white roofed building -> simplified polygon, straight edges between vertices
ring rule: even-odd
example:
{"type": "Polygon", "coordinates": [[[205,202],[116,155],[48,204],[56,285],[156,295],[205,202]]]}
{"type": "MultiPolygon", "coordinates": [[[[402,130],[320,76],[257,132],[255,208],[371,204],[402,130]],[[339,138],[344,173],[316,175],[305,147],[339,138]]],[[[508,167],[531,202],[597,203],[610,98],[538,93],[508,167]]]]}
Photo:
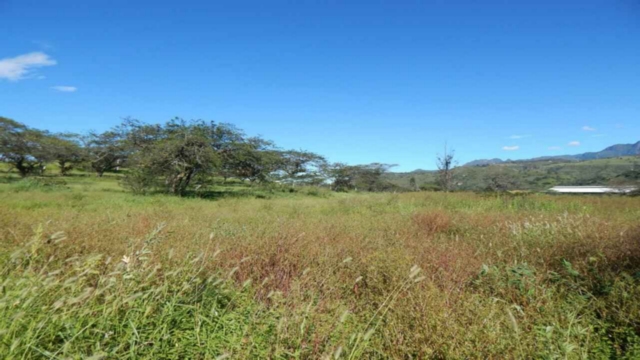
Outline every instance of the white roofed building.
{"type": "Polygon", "coordinates": [[[552,193],[575,194],[626,194],[638,189],[633,186],[556,186],[549,189],[548,192],[552,193]]]}

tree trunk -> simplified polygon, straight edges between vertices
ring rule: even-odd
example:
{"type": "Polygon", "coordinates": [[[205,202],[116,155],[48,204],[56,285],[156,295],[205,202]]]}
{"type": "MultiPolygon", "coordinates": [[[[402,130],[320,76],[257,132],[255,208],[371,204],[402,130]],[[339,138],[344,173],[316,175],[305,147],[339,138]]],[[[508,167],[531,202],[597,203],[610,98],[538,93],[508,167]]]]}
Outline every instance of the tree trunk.
{"type": "Polygon", "coordinates": [[[71,169],[66,165],[66,161],[59,160],[58,163],[60,169],[60,173],[62,176],[66,176],[68,171],[71,169]]]}
{"type": "Polygon", "coordinates": [[[183,174],[179,174],[170,181],[171,185],[171,193],[175,195],[178,195],[179,193],[180,184],[183,174]]]}
{"type": "Polygon", "coordinates": [[[179,184],[178,193],[179,196],[184,196],[187,189],[192,179],[196,172],[194,169],[191,169],[182,174],[182,177],[179,184]]]}
{"type": "Polygon", "coordinates": [[[192,179],[195,174],[195,169],[194,171],[193,169],[189,171],[183,183],[183,187],[182,192],[186,191],[186,190],[192,179]]]}
{"type": "Polygon", "coordinates": [[[29,173],[29,167],[24,165],[24,160],[18,160],[14,165],[14,166],[18,171],[21,177],[26,177],[29,173]]]}

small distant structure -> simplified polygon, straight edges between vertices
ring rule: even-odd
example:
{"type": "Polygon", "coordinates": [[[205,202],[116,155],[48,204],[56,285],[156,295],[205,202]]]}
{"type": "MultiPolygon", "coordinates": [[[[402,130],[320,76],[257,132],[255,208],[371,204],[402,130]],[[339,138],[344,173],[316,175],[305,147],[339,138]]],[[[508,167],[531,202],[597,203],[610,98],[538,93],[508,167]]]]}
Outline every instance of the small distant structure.
{"type": "Polygon", "coordinates": [[[554,186],[546,191],[550,193],[567,194],[628,194],[638,189],[634,186],[554,186]]]}

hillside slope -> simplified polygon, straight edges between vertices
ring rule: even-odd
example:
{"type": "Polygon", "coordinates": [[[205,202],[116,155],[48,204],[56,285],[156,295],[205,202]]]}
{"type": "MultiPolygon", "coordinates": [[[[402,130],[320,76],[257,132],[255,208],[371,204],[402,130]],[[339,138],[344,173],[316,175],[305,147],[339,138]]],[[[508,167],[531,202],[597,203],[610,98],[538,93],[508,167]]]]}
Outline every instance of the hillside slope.
{"type": "MultiPolygon", "coordinates": [[[[476,191],[486,189],[492,180],[498,178],[508,181],[514,188],[526,190],[541,190],[558,185],[600,185],[607,184],[626,173],[640,170],[640,156],[623,157],[589,160],[583,161],[552,159],[523,162],[506,162],[481,166],[463,166],[456,168],[457,189],[476,191]]],[[[437,173],[433,171],[415,171],[410,173],[390,173],[386,175],[388,181],[392,183],[406,188],[410,188],[410,178],[414,178],[418,186],[435,183],[437,173]]]]}

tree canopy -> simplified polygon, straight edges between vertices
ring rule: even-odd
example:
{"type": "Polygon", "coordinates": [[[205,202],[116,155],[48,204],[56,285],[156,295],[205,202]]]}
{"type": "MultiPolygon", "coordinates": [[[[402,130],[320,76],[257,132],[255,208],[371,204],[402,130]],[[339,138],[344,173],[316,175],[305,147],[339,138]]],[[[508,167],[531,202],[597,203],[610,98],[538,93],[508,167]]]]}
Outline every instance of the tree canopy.
{"type": "Polygon", "coordinates": [[[18,171],[21,176],[37,175],[43,173],[48,163],[55,163],[63,176],[68,176],[73,169],[85,168],[100,177],[109,172],[123,172],[122,183],[127,189],[137,193],[162,192],[183,196],[192,188],[198,188],[220,177],[225,182],[230,179],[250,184],[280,183],[289,186],[307,185],[326,186],[338,191],[384,191],[398,188],[385,180],[383,175],[394,165],[375,163],[363,165],[331,164],[322,156],[306,150],[287,150],[279,148],[273,142],[258,136],[248,136],[232,124],[200,120],[187,121],[181,118],[174,118],[162,124],[148,124],[132,118],[125,118],[120,125],[103,132],[93,131],[83,135],[68,133],[53,134],[46,131],[34,129],[8,118],[0,118],[0,159],[18,171]]]}

